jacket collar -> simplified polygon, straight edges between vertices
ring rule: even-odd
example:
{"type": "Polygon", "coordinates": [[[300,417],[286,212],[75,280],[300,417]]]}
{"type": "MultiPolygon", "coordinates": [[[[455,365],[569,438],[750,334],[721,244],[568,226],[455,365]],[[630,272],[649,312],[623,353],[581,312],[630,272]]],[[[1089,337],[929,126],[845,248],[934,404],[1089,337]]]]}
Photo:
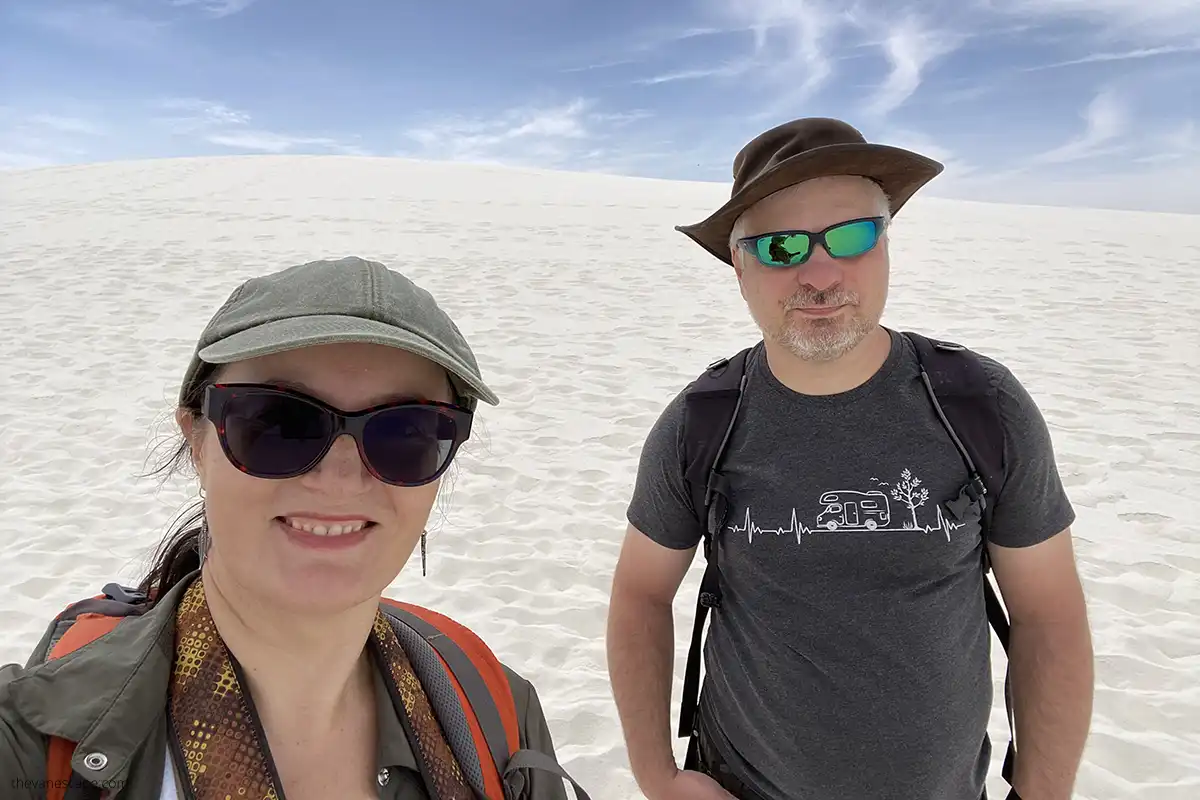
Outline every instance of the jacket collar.
{"type": "MultiPolygon", "coordinates": [[[[124,618],[111,632],[63,657],[30,667],[10,685],[15,703],[22,716],[41,733],[77,742],[71,767],[84,778],[97,784],[126,782],[132,758],[152,734],[166,712],[174,650],[175,609],[182,594],[199,573],[198,569],[171,588],[153,608],[142,615],[124,618]]],[[[380,769],[401,767],[418,771],[416,758],[382,677],[376,669],[376,702],[378,726],[377,762],[380,769]]]]}

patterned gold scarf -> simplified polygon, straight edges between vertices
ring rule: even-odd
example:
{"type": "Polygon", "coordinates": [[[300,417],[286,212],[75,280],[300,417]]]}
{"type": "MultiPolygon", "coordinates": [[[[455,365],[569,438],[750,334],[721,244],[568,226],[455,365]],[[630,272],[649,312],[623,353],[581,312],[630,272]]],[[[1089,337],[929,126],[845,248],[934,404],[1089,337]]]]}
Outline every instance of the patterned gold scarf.
{"type": "MultiPolygon", "coordinates": [[[[207,606],[201,580],[198,576],[183,596],[176,612],[175,656],[170,693],[170,713],[175,739],[185,764],[189,786],[181,787],[190,800],[282,800],[284,795],[250,696],[244,693],[238,679],[238,669],[218,633],[207,606]]],[[[385,615],[377,611],[371,639],[388,668],[383,677],[401,699],[414,743],[435,790],[434,800],[474,800],[475,795],[468,786],[410,662],[385,615]]]]}

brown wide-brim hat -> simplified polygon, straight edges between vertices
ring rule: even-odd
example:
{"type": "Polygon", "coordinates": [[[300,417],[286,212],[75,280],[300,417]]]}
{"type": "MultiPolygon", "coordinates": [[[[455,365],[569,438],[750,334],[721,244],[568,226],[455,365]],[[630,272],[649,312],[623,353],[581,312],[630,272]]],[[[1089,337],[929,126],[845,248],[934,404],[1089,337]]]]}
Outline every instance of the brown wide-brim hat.
{"type": "Polygon", "coordinates": [[[875,181],[890,197],[890,213],[894,216],[916,191],[944,170],[944,165],[926,156],[897,147],[868,142],[858,130],[843,121],[827,118],[803,118],[780,125],[761,134],[747,144],[736,156],[733,165],[733,185],[730,199],[706,219],[698,223],[675,227],[725,263],[732,264],[729,240],[736,219],[755,203],[784,188],[813,178],[835,176],[859,176],[875,181]]]}

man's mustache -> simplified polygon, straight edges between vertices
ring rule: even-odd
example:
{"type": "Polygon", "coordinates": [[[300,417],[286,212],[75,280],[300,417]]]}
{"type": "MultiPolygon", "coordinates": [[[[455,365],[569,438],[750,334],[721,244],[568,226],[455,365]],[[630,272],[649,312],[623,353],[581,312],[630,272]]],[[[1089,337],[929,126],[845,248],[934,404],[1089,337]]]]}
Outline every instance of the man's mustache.
{"type": "Polygon", "coordinates": [[[785,310],[803,309],[813,307],[822,307],[844,305],[857,305],[858,299],[856,294],[840,288],[835,288],[818,291],[798,291],[788,298],[784,306],[785,310]]]}

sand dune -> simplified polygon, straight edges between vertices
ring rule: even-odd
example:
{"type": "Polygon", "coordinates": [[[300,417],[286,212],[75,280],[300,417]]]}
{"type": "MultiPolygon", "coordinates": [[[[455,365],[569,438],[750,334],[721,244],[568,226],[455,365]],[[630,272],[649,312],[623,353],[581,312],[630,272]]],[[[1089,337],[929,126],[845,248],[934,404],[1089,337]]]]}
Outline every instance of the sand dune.
{"type": "MultiPolygon", "coordinates": [[[[0,174],[0,365],[0,549],[0,662],[23,661],[55,610],[115,579],[132,580],[190,488],[135,480],[160,432],[197,332],[235,284],[250,274],[316,258],[353,254],[384,261],[431,289],[459,321],[503,402],[485,411],[437,516],[426,579],[415,562],[396,580],[392,594],[442,609],[470,624],[539,685],[564,762],[598,799],[636,798],[605,673],[605,604],[640,443],[662,404],[704,365],[756,338],[731,273],[670,228],[700,218],[726,195],[722,186],[369,159],[256,157],[113,164],[0,174]]],[[[1200,251],[1200,219],[1193,217],[984,205],[922,198],[906,207],[893,232],[893,286],[886,324],[955,338],[1004,359],[1040,401],[1052,429],[1068,488],[1079,509],[1078,551],[1091,607],[1098,663],[1095,723],[1076,796],[1090,800],[1179,800],[1200,796],[1200,251]]],[[[681,675],[699,564],[680,593],[677,675],[681,675]]],[[[991,727],[999,742],[1006,733],[999,693],[991,727]]]]}

